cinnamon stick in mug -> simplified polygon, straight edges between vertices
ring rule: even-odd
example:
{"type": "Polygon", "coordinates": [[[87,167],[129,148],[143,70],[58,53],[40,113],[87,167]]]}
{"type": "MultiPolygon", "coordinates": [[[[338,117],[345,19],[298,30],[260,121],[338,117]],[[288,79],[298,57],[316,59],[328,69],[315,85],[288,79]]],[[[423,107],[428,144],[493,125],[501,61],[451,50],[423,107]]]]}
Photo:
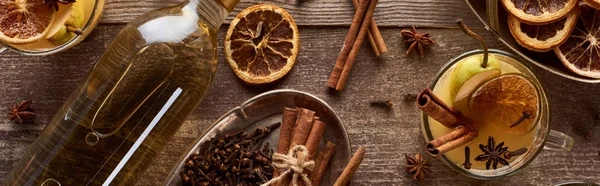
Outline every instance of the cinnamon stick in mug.
{"type": "Polygon", "coordinates": [[[417,97],[416,103],[419,109],[421,110],[430,117],[439,122],[443,125],[449,128],[454,128],[459,125],[462,120],[462,114],[458,110],[451,107],[446,104],[429,89],[424,89],[417,97]]]}
{"type": "Polygon", "coordinates": [[[476,137],[477,137],[478,133],[476,130],[469,129],[469,128],[464,126],[460,126],[453,131],[445,135],[433,140],[428,143],[426,147],[427,153],[435,157],[444,154],[444,153],[454,149],[471,141],[476,137]]]}

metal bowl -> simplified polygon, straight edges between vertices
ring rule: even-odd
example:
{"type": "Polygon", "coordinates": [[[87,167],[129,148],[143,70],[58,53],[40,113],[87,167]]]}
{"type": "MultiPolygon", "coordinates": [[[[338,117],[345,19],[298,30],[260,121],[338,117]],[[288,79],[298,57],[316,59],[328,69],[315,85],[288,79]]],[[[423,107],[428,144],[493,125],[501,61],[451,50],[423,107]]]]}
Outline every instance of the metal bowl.
{"type": "MultiPolygon", "coordinates": [[[[274,90],[259,95],[252,98],[235,108],[226,113],[209,127],[205,131],[193,144],[181,158],[172,170],[163,185],[182,185],[180,174],[184,166],[187,159],[190,155],[206,148],[203,144],[210,139],[215,137],[220,138],[226,134],[241,130],[251,131],[260,126],[266,126],[281,121],[283,109],[285,107],[303,107],[315,111],[317,116],[326,124],[326,130],[322,141],[319,148],[323,148],[326,140],[336,144],[336,151],[330,162],[329,168],[325,173],[321,185],[333,185],[337,178],[341,174],[351,157],[351,151],[349,138],[346,130],[340,119],[326,102],[308,93],[292,90],[274,90]]],[[[264,140],[272,144],[270,149],[276,149],[279,137],[279,127],[264,140]]]]}
{"type": "Polygon", "coordinates": [[[486,27],[486,29],[493,33],[498,39],[513,51],[528,61],[543,69],[568,79],[588,83],[600,83],[600,79],[594,79],[578,75],[572,72],[564,66],[560,60],[556,56],[553,51],[543,53],[531,51],[522,47],[515,41],[508,28],[507,17],[508,14],[501,4],[498,0],[466,0],[467,3],[478,18],[486,27]]]}

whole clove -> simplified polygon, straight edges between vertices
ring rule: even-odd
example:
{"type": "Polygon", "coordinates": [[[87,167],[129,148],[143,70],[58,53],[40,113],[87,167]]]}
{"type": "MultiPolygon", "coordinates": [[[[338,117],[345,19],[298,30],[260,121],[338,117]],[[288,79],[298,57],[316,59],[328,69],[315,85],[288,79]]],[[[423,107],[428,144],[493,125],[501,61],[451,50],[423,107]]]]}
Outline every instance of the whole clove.
{"type": "Polygon", "coordinates": [[[471,165],[472,165],[470,162],[470,150],[469,146],[465,146],[465,162],[463,163],[463,167],[466,169],[471,169],[471,165]]]}
{"type": "Polygon", "coordinates": [[[269,147],[269,143],[263,143],[263,139],[269,135],[271,131],[280,126],[281,123],[276,123],[267,127],[260,127],[249,133],[241,131],[226,135],[218,139],[210,139],[199,152],[188,157],[186,164],[180,175],[182,182],[184,186],[201,185],[206,186],[233,185],[241,185],[250,186],[259,185],[272,178],[273,168],[271,165],[271,158],[274,152],[269,147]]]}
{"type": "Polygon", "coordinates": [[[527,152],[528,150],[528,149],[524,147],[525,148],[521,148],[514,151],[508,151],[504,154],[504,158],[509,159],[513,158],[512,157],[521,155],[527,152]]]}
{"type": "Polygon", "coordinates": [[[390,109],[392,108],[394,104],[393,103],[391,100],[386,100],[388,101],[374,101],[370,102],[370,105],[374,107],[379,107],[383,108],[390,109]]]}

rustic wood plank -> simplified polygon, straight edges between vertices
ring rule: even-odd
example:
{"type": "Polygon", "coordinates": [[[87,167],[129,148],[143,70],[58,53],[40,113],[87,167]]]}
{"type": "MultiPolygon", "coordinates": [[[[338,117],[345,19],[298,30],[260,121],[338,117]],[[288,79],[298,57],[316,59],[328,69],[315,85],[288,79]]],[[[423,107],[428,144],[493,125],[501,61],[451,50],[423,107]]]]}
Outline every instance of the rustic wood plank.
{"type": "MultiPolygon", "coordinates": [[[[366,44],[361,50],[345,91],[338,95],[331,95],[325,85],[348,28],[336,27],[300,27],[301,39],[301,49],[296,65],[284,80],[272,86],[254,87],[244,85],[235,75],[223,59],[222,45],[219,49],[219,63],[214,83],[199,107],[188,119],[160,155],[156,157],[138,185],[158,185],[162,182],[183,153],[208,125],[222,114],[251,97],[264,91],[281,88],[289,88],[309,92],[327,101],[339,115],[348,129],[353,149],[364,145],[367,149],[367,155],[354,179],[353,185],[418,185],[410,176],[404,172],[404,154],[412,154],[423,150],[424,141],[420,130],[418,112],[413,102],[403,102],[404,94],[416,93],[426,87],[439,68],[446,62],[458,54],[478,48],[478,44],[464,35],[458,29],[422,29],[431,34],[438,44],[426,50],[427,55],[423,60],[414,53],[407,56],[403,53],[406,48],[397,28],[382,28],[382,33],[388,43],[390,50],[386,57],[376,59],[366,44]],[[379,99],[390,99],[397,104],[391,112],[369,107],[368,102],[379,99]]],[[[19,156],[39,133],[44,124],[48,122],[57,109],[118,32],[122,25],[100,25],[88,39],[73,49],[60,54],[44,57],[29,57],[10,52],[0,54],[0,90],[0,106],[13,104],[20,99],[33,99],[36,110],[39,114],[32,124],[19,125],[5,120],[0,121],[0,182],[4,179],[19,156]]],[[[569,180],[600,182],[600,171],[596,167],[600,166],[600,145],[600,122],[597,116],[600,112],[600,101],[595,94],[600,91],[600,86],[575,82],[562,78],[536,68],[547,87],[551,98],[553,129],[569,134],[577,141],[571,153],[545,151],[528,167],[514,176],[487,182],[470,179],[451,170],[439,161],[427,156],[433,170],[425,184],[438,185],[479,185],[483,184],[500,185],[549,185],[569,180]],[[592,134],[591,139],[585,139],[582,135],[588,132],[592,134]]],[[[492,48],[507,49],[487,33],[479,28],[478,33],[482,34],[492,48]]],[[[224,36],[223,27],[218,37],[220,45],[224,36]]]]}
{"type": "MultiPolygon", "coordinates": [[[[377,22],[380,26],[405,26],[409,25],[428,26],[454,26],[454,21],[458,18],[463,18],[467,24],[474,24],[479,22],[470,9],[464,0],[449,0],[445,1],[433,0],[422,0],[418,1],[410,0],[380,0],[374,16],[377,22]]],[[[288,11],[294,18],[298,25],[324,25],[328,26],[335,25],[350,25],[354,11],[351,1],[347,0],[264,0],[246,1],[242,0],[228,18],[227,23],[244,8],[257,4],[266,3],[280,6],[288,11]]],[[[184,1],[178,0],[138,1],[132,0],[106,0],[106,4],[101,23],[127,23],[137,16],[154,9],[172,6],[184,1]]]]}

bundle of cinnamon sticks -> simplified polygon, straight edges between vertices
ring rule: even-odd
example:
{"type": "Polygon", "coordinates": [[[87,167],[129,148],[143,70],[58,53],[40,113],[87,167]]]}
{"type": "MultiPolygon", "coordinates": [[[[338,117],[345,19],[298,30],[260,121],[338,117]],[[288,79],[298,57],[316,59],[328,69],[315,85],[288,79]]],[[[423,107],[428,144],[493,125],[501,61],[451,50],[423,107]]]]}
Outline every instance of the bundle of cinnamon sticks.
{"type": "MultiPolygon", "coordinates": [[[[286,154],[288,153],[289,149],[297,145],[304,145],[309,153],[309,159],[313,159],[319,144],[325,131],[326,125],[318,119],[320,118],[315,115],[315,112],[304,108],[291,108],[285,107],[283,112],[280,136],[278,144],[277,153],[286,154]]],[[[335,144],[331,143],[327,143],[326,147],[318,157],[316,167],[311,174],[311,179],[312,185],[319,185],[322,175],[327,167],[329,160],[334,153],[335,149],[335,144]]],[[[290,185],[290,181],[291,177],[287,177],[276,185],[290,185]]],[[[275,171],[272,177],[277,177],[281,172],[275,171]]]]}
{"type": "Polygon", "coordinates": [[[447,105],[429,89],[424,89],[417,97],[417,105],[423,112],[443,125],[454,130],[445,135],[430,141],[426,147],[428,154],[434,156],[438,156],[453,149],[454,149],[471,141],[478,135],[478,133],[473,124],[468,121],[461,113],[460,111],[447,105]]]}
{"type": "MultiPolygon", "coordinates": [[[[304,145],[309,153],[308,159],[315,161],[315,166],[312,172],[308,173],[310,180],[312,186],[319,186],[329,165],[331,159],[335,152],[336,147],[335,143],[327,142],[324,148],[318,153],[316,153],[320,142],[325,131],[326,125],[320,121],[319,117],[315,116],[315,112],[304,108],[292,108],[284,107],[281,125],[280,137],[278,143],[277,153],[283,154],[287,154],[290,149],[297,145],[304,145]]],[[[347,184],[357,170],[365,155],[365,148],[359,147],[357,151],[335,183],[334,186],[343,186],[347,184]]],[[[291,176],[283,179],[275,185],[282,186],[286,186],[290,185],[291,176]]],[[[277,177],[282,172],[274,171],[273,178],[277,177]]],[[[302,186],[304,182],[297,182],[298,185],[302,186]]]]}
{"type": "Polygon", "coordinates": [[[360,48],[365,38],[368,38],[374,51],[377,56],[387,52],[387,48],[376,24],[373,17],[374,10],[378,0],[352,0],[356,11],[343,45],[327,84],[331,88],[339,91],[343,90],[360,48]]]}

